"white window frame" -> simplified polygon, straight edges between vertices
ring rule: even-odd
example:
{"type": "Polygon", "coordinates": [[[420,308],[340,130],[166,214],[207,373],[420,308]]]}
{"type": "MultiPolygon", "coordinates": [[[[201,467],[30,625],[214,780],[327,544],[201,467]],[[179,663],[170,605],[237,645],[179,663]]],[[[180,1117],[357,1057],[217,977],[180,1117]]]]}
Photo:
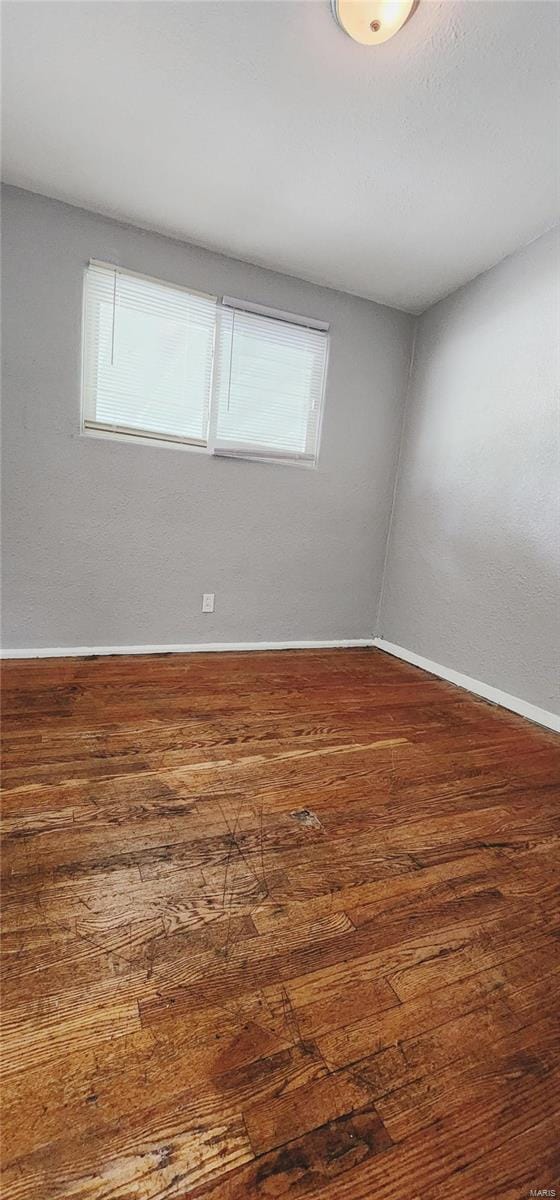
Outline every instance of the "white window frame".
{"type": "Polygon", "coordinates": [[[298,466],[313,469],[317,466],[320,450],[330,352],[330,326],[327,322],[271,308],[251,301],[225,296],[221,297],[129,269],[120,265],[91,258],[84,271],[82,306],[81,414],[80,431],[83,436],[182,450],[219,457],[273,464],[298,466]],[[172,435],[96,421],[86,414],[85,350],[87,287],[87,273],[90,266],[102,267],[132,277],[214,301],[216,305],[216,317],[214,333],[212,376],[209,399],[209,414],[206,440],[172,435]],[[314,452],[293,453],[274,450],[264,446],[215,444],[218,415],[215,362],[222,318],[224,310],[247,312],[325,333],[326,337],[325,358],[314,452]]]}

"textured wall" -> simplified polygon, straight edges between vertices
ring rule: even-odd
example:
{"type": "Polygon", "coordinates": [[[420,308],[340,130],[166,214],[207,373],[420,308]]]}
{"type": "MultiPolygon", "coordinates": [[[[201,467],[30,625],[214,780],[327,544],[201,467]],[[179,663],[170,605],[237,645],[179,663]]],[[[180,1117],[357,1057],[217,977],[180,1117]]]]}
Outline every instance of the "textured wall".
{"type": "Polygon", "coordinates": [[[551,711],[559,711],[560,543],[558,356],[559,305],[558,284],[558,233],[552,231],[431,309],[419,321],[379,626],[380,637],[551,711]]]}
{"type": "Polygon", "coordinates": [[[413,325],[412,318],[395,311],[238,262],[9,187],[3,193],[4,474],[3,587],[4,646],[10,648],[369,637],[373,634],[413,325]],[[151,447],[79,435],[82,270],[90,257],[119,262],[129,268],[199,289],[235,295],[331,322],[331,350],[320,463],[316,471],[212,458],[176,448],[151,447]],[[216,611],[212,616],[200,613],[202,591],[216,591],[216,611]]]}

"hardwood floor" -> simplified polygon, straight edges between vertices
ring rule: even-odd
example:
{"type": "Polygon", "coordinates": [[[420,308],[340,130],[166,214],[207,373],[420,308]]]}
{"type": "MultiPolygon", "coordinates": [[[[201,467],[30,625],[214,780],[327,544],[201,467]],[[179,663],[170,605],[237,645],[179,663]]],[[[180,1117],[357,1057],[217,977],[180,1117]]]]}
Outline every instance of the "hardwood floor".
{"type": "Polygon", "coordinates": [[[4,666],[3,947],[3,1144],[5,1200],[202,1197],[206,1200],[293,1200],[528,1200],[532,1190],[560,1188],[559,931],[560,739],[375,650],[11,661],[4,666]]]}

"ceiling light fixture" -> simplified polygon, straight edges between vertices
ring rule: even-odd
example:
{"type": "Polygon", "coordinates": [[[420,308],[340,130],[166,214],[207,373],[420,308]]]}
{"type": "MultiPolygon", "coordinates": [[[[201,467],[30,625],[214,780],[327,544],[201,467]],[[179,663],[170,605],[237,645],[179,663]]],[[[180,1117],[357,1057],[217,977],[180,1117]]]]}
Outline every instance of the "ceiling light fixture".
{"type": "Polygon", "coordinates": [[[385,42],[401,29],[410,16],[417,0],[331,0],[332,13],[339,26],[355,41],[364,45],[375,45],[385,42]]]}

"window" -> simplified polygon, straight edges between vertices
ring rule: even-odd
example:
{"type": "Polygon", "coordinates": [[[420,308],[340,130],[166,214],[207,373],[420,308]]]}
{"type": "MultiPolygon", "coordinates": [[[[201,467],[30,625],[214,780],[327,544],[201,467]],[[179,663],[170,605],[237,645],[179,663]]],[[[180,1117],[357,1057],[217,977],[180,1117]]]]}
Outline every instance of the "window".
{"type": "Polygon", "coordinates": [[[101,264],[91,263],[87,270],[84,325],[84,423],[86,427],[151,436],[205,445],[207,434],[216,309],[216,298],[198,295],[101,264]]]}
{"type": "Polygon", "coordinates": [[[107,264],[91,262],[86,273],[84,313],[83,402],[83,428],[200,446],[215,454],[282,461],[316,462],[327,358],[328,328],[324,323],[277,313],[240,301],[203,295],[128,272],[107,264]]]}
{"type": "Polygon", "coordinates": [[[317,451],[327,344],[326,332],[251,311],[242,311],[226,300],[223,304],[219,320],[220,331],[216,360],[214,449],[219,453],[258,455],[314,461],[317,451]]]}

